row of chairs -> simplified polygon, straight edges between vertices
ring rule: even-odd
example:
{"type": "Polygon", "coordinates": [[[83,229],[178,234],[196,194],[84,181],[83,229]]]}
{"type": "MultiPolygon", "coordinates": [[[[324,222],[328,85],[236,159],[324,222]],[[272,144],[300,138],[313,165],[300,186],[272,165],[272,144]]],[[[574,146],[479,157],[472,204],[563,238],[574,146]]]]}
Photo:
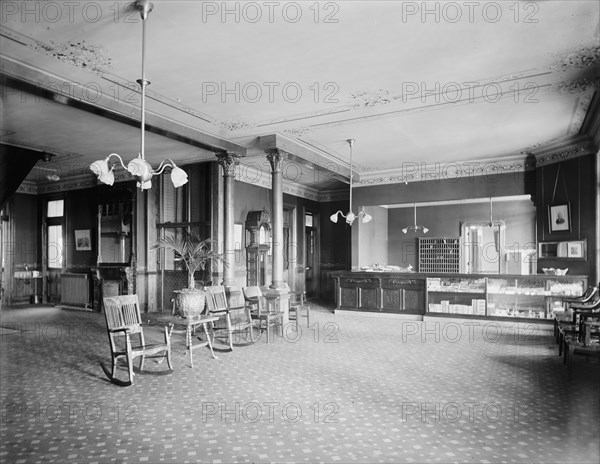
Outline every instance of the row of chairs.
{"type": "Polygon", "coordinates": [[[567,365],[569,378],[571,377],[573,358],[575,354],[591,355],[596,356],[600,355],[600,291],[599,286],[591,286],[579,297],[562,300],[566,306],[564,313],[555,313],[554,322],[554,335],[559,348],[559,356],[563,356],[563,362],[567,365]]]}
{"type": "MultiPolygon", "coordinates": [[[[144,337],[139,301],[137,295],[125,295],[103,298],[104,309],[110,343],[112,367],[110,371],[102,364],[103,371],[112,382],[122,386],[132,385],[134,376],[133,363],[136,358],[141,358],[139,370],[143,370],[145,358],[162,353],[160,361],[167,360],[168,369],[160,374],[172,372],[171,355],[171,334],[179,332],[186,334],[186,352],[189,356],[190,366],[193,367],[193,350],[205,346],[209,347],[213,358],[216,358],[213,348],[214,338],[225,336],[229,349],[233,350],[233,342],[235,334],[247,332],[250,343],[254,343],[254,330],[265,331],[267,343],[272,339],[272,330],[278,326],[282,337],[284,328],[284,312],[278,296],[264,295],[259,286],[243,287],[244,305],[230,306],[223,286],[210,286],[205,288],[206,294],[206,310],[200,314],[176,319],[170,318],[164,328],[164,340],[158,343],[146,344],[144,337]],[[118,381],[116,373],[118,360],[123,358],[127,361],[128,377],[126,381],[118,381]],[[200,343],[193,344],[197,327],[203,331],[206,339],[200,343]],[[138,343],[134,348],[131,339],[136,334],[139,338],[138,343]]],[[[301,318],[307,318],[307,326],[310,326],[310,307],[306,301],[306,293],[290,293],[289,317],[295,324],[298,331],[301,318]]]]}

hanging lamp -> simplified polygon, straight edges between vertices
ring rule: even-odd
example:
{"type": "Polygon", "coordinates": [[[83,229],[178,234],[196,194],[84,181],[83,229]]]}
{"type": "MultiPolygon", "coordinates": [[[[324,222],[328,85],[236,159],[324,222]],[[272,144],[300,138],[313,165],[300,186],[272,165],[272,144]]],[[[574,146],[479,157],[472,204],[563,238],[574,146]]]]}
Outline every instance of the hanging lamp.
{"type": "Polygon", "coordinates": [[[417,225],[416,218],[416,203],[414,203],[414,224],[410,226],[408,226],[402,229],[402,231],[405,235],[409,230],[412,231],[417,232],[421,230],[426,234],[429,230],[429,229],[421,225],[417,225]]]}
{"type": "Polygon", "coordinates": [[[340,210],[330,216],[330,220],[335,223],[339,222],[338,221],[338,215],[340,215],[346,219],[347,224],[352,225],[356,218],[360,218],[363,223],[368,223],[373,219],[372,216],[367,213],[363,206],[357,215],[353,213],[352,208],[352,199],[353,177],[353,169],[352,158],[354,139],[347,139],[347,143],[349,144],[350,148],[350,192],[349,211],[345,214],[340,210]]]}
{"type": "Polygon", "coordinates": [[[95,174],[100,182],[109,185],[113,185],[114,181],[114,170],[115,164],[109,167],[108,162],[111,157],[116,157],[119,161],[122,167],[128,171],[137,181],[137,187],[143,190],[151,188],[151,180],[153,176],[161,174],[167,167],[171,167],[171,180],[175,188],[177,188],[187,183],[188,179],[187,173],[176,165],[172,160],[168,158],[161,162],[156,171],[145,158],[145,106],[146,86],[151,83],[145,79],[146,41],[146,21],[150,13],[153,9],[153,4],[147,0],[136,0],[132,6],[139,12],[142,19],[142,78],[136,81],[140,85],[141,91],[141,128],[140,151],[137,158],[133,158],[125,167],[122,157],[116,153],[112,153],[104,159],[93,162],[90,166],[91,171],[95,174]]]}

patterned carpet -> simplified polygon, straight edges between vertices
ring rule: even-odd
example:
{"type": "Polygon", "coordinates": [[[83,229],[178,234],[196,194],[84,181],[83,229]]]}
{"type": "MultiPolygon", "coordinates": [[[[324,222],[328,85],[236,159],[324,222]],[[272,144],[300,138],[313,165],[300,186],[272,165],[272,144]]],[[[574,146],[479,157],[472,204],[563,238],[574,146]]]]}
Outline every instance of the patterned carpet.
{"type": "MultiPolygon", "coordinates": [[[[474,321],[414,322],[391,317],[372,317],[356,314],[332,314],[331,309],[313,304],[314,325],[298,334],[291,329],[268,345],[263,338],[253,345],[240,338],[231,353],[219,342],[216,361],[206,347],[195,351],[193,370],[184,354],[184,335],[173,335],[174,373],[166,376],[136,375],[134,387],[120,388],[108,382],[98,363],[109,362],[109,348],[103,315],[55,308],[3,309],[0,365],[1,383],[0,463],[229,463],[233,462],[422,463],[599,463],[600,420],[600,362],[577,355],[571,382],[549,331],[530,326],[500,327],[493,323],[468,325],[474,321]]],[[[164,365],[147,360],[147,369],[162,370],[164,365]]],[[[157,337],[161,327],[154,323],[146,331],[157,337]]],[[[145,315],[152,323],[157,315],[145,315]]]]}

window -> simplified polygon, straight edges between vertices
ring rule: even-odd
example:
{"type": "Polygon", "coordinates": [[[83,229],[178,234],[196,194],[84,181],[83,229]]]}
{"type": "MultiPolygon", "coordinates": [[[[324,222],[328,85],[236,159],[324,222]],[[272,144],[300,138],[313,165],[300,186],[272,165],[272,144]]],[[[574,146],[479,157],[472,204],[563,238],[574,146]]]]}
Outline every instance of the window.
{"type": "Polygon", "coordinates": [[[311,213],[306,213],[305,216],[305,226],[308,227],[313,227],[313,214],[311,213]]]}
{"type": "Polygon", "coordinates": [[[64,205],[64,200],[51,200],[53,201],[48,201],[48,209],[47,216],[48,218],[59,217],[63,217],[64,205]]]}

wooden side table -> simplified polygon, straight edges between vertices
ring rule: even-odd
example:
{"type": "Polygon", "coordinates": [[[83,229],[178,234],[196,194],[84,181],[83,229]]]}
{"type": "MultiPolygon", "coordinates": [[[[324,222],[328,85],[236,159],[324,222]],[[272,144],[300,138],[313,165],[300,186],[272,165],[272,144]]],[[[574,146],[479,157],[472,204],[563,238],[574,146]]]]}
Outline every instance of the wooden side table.
{"type": "Polygon", "coordinates": [[[178,316],[169,316],[158,319],[162,322],[170,324],[170,334],[175,333],[185,333],[186,339],[186,353],[189,354],[190,367],[193,367],[193,350],[202,347],[209,346],[213,359],[217,359],[214,353],[211,339],[208,328],[208,324],[213,323],[220,318],[217,316],[190,316],[186,318],[178,316]],[[206,341],[197,344],[193,344],[193,338],[197,327],[202,327],[206,335],[206,341]]]}

